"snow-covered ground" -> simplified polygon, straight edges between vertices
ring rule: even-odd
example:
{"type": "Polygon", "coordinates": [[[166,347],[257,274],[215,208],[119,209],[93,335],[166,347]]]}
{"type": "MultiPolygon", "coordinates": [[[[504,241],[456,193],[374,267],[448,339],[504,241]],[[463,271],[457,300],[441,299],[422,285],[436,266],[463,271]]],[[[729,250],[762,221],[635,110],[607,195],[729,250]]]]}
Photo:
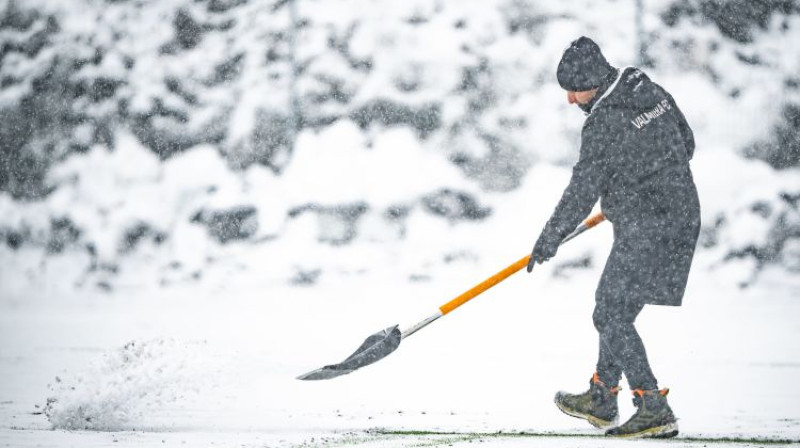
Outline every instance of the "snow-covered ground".
{"type": "MultiPolygon", "coordinates": [[[[347,357],[368,335],[392,325],[411,326],[456,295],[528,253],[569,178],[584,116],[566,103],[553,74],[563,47],[582,33],[595,37],[615,66],[634,63],[634,2],[414,1],[389,3],[367,0],[299,2],[298,58],[306,65],[297,85],[307,121],[290,155],[279,144],[288,101],[288,9],[282,1],[194,0],[120,2],[34,0],[0,4],[6,17],[0,37],[10,49],[1,66],[0,105],[10,120],[29,94],[41,101],[41,122],[75,114],[58,133],[44,125],[42,147],[81,148],[52,167],[43,183],[54,191],[42,199],[22,200],[0,190],[0,447],[139,447],[464,446],[481,442],[494,446],[620,446],[581,422],[561,414],[551,402],[556,390],[583,391],[594,369],[597,341],[591,318],[594,289],[612,240],[607,222],[564,247],[550,264],[515,276],[407,340],[390,357],[353,374],[325,382],[299,382],[295,376],[347,357]],[[47,101],[65,92],[61,86],[37,95],[34,85],[54,68],[78,99],[50,112],[47,101]],[[252,211],[231,236],[213,224],[214,212],[252,211]],[[9,4],[38,10],[16,16],[9,4]],[[163,141],[184,149],[164,155],[163,141]],[[398,115],[381,117],[378,105],[398,115]]],[[[656,66],[646,71],[673,94],[695,132],[698,147],[692,166],[701,199],[704,228],[682,308],[647,307],[637,322],[656,374],[680,420],[681,439],[642,444],[696,447],[800,444],[800,210],[800,168],[778,168],[742,155],[752,143],[770,141],[784,106],[797,103],[799,15],[775,16],[744,43],[723,36],[714,24],[694,14],[667,26],[660,15],[673,1],[653,0],[643,18],[656,66]]],[[[622,398],[623,418],[634,412],[630,400],[622,398]]]]}
{"type": "MultiPolygon", "coordinates": [[[[0,446],[448,446],[484,440],[496,446],[617,446],[609,440],[588,438],[493,437],[498,432],[598,434],[581,422],[561,414],[551,402],[556,389],[583,390],[592,371],[597,341],[591,324],[592,294],[598,270],[581,271],[567,282],[551,279],[545,269],[530,276],[519,274],[403,342],[397,352],[378,363],[350,375],[323,382],[299,382],[294,376],[344,358],[368,335],[392,324],[409,325],[431,313],[432,309],[493,272],[485,266],[449,270],[433,283],[340,281],[309,288],[263,284],[256,287],[217,289],[181,288],[101,294],[42,292],[6,298],[0,304],[0,446]],[[385,434],[381,431],[477,432],[484,435],[385,434]]],[[[714,438],[758,439],[749,446],[760,446],[774,439],[800,441],[800,395],[795,382],[800,373],[800,336],[798,290],[781,276],[756,290],[743,290],[694,275],[683,308],[647,307],[637,322],[661,385],[671,387],[670,401],[678,415],[685,446],[705,446],[714,438]]],[[[622,414],[630,415],[633,405],[622,399],[622,414]]]]}

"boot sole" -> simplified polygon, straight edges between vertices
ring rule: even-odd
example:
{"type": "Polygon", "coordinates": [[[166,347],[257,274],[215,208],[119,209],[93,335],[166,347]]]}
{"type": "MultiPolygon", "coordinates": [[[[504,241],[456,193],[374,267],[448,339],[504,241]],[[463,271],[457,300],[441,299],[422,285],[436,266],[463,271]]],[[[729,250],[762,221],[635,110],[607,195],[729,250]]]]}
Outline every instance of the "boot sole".
{"type": "Polygon", "coordinates": [[[617,420],[610,421],[599,418],[589,414],[580,413],[572,410],[563,406],[559,401],[555,400],[554,401],[556,405],[563,413],[572,417],[583,419],[589,422],[593,426],[599,429],[607,429],[615,426],[617,420]]]}
{"type": "Polygon", "coordinates": [[[670,423],[668,424],[646,429],[635,433],[623,434],[606,434],[610,437],[617,438],[652,438],[661,439],[672,438],[678,435],[679,432],[677,423],[670,423]]]}

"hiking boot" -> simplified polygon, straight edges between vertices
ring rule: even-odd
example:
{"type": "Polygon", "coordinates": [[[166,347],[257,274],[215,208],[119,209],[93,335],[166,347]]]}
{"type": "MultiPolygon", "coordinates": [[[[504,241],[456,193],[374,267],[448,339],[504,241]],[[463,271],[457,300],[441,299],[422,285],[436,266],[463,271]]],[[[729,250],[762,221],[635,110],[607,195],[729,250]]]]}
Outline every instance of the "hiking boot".
{"type": "Polygon", "coordinates": [[[634,404],[637,408],[636,413],[626,422],[620,426],[606,431],[607,436],[626,438],[642,437],[659,438],[668,438],[675,437],[678,433],[677,420],[667,402],[667,396],[669,389],[661,390],[634,390],[634,404]]]}
{"type": "Polygon", "coordinates": [[[604,429],[616,425],[618,413],[617,397],[620,387],[607,387],[595,373],[590,382],[589,390],[581,394],[571,394],[564,392],[558,392],[555,397],[555,403],[560,410],[566,414],[574,417],[584,419],[597,428],[604,429]]]}

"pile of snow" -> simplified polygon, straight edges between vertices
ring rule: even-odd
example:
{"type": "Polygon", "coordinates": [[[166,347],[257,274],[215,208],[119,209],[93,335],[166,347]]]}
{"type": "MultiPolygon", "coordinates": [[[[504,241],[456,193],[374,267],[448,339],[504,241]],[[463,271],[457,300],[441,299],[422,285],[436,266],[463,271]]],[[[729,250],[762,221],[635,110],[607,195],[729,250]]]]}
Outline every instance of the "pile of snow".
{"type": "Polygon", "coordinates": [[[63,377],[59,376],[51,386],[51,394],[44,409],[44,413],[54,429],[115,431],[140,427],[154,410],[161,410],[192,398],[211,385],[214,372],[208,371],[208,362],[204,355],[202,343],[183,343],[168,339],[156,339],[147,341],[133,341],[120,348],[111,351],[79,373],[69,373],[63,377]]]}

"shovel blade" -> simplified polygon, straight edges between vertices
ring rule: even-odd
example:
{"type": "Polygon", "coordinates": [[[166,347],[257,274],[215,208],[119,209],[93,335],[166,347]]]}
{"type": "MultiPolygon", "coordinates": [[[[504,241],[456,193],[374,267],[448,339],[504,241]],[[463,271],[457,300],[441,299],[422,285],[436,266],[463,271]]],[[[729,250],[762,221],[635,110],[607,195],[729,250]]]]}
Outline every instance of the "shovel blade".
{"type": "Polygon", "coordinates": [[[402,334],[397,325],[380,331],[368,337],[356,351],[342,362],[338,364],[328,365],[297,377],[300,380],[326,380],[347,374],[367,365],[374,363],[384,358],[397,349],[402,339],[402,334]]]}

